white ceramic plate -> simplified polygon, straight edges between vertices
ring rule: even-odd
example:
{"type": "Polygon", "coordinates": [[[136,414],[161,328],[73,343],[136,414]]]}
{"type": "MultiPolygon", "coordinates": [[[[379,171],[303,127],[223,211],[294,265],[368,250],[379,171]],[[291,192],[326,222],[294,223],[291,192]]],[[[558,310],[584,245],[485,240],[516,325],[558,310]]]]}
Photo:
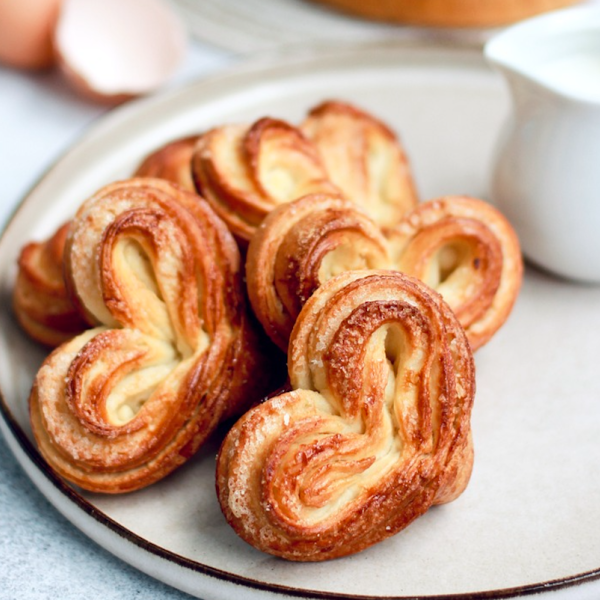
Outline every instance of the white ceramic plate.
{"type": "Polygon", "coordinates": [[[225,122],[253,119],[268,114],[298,122],[309,107],[326,98],[345,98],[374,112],[400,132],[412,161],[422,198],[459,192],[486,197],[488,174],[495,141],[510,104],[502,82],[475,52],[453,48],[396,45],[366,47],[292,57],[276,64],[259,64],[187,87],[173,94],[133,103],[108,115],[50,169],[22,203],[0,240],[0,351],[1,427],[10,446],[33,481],[62,514],[109,551],[155,577],[206,600],[274,598],[379,598],[436,597],[501,598],[553,590],[552,598],[595,598],[599,596],[600,558],[600,434],[600,382],[595,361],[600,354],[600,288],[569,284],[528,268],[520,299],[508,323],[477,356],[477,399],[472,420],[477,460],[468,490],[455,503],[433,509],[397,536],[353,557],[320,564],[293,564],[259,553],[237,538],[220,514],[213,483],[216,441],[175,474],[146,490],[118,498],[77,492],[49,472],[32,444],[27,414],[27,397],[35,370],[45,354],[19,331],[9,309],[17,255],[25,241],[46,236],[73,213],[80,202],[105,183],[127,176],[148,151],[172,138],[225,122]]]}

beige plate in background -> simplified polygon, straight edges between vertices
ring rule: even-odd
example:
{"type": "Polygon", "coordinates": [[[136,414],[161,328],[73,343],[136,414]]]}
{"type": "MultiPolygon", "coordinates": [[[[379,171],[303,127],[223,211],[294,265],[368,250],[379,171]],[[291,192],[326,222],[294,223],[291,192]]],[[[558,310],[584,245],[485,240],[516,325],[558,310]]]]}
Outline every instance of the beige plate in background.
{"type": "Polygon", "coordinates": [[[127,176],[146,153],[169,139],[229,121],[245,121],[269,114],[298,122],[309,107],[326,98],[348,99],[379,115],[400,133],[412,160],[422,198],[454,193],[486,196],[489,168],[497,135],[508,110],[508,97],[501,81],[474,51],[430,46],[387,45],[290,56],[279,62],[257,64],[190,86],[171,94],[127,105],[103,118],[48,172],[26,198],[0,239],[0,387],[2,394],[0,429],[29,476],[60,512],[105,548],[152,576],[207,600],[285,598],[368,598],[447,597],[499,598],[552,590],[551,599],[599,597],[600,591],[600,478],[597,471],[600,460],[600,384],[596,362],[600,352],[600,288],[572,285],[528,268],[520,299],[507,325],[477,355],[477,397],[472,421],[477,459],[469,488],[455,503],[433,509],[399,535],[356,556],[320,564],[291,564],[257,552],[236,537],[221,515],[213,488],[216,441],[171,477],[145,490],[116,498],[76,492],[50,473],[31,444],[26,402],[33,376],[45,353],[20,333],[8,308],[19,248],[29,239],[45,237],[74,212],[79,203],[105,183],[127,176]]]}

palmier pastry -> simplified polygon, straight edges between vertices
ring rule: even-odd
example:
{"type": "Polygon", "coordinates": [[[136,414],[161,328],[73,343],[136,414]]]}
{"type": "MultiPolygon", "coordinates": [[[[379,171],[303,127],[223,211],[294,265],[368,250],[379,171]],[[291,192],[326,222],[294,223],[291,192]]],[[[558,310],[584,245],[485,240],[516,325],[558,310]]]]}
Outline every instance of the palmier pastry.
{"type": "Polygon", "coordinates": [[[302,306],[317,287],[337,273],[368,268],[384,268],[401,271],[417,277],[439,292],[457,315],[474,350],[484,344],[506,320],[516,300],[522,279],[522,260],[517,236],[508,222],[496,209],[481,200],[465,197],[448,197],[423,203],[406,215],[399,225],[383,234],[371,220],[353,204],[338,197],[323,194],[305,197],[277,209],[267,217],[249,245],[247,263],[247,282],[250,299],[255,313],[270,337],[281,349],[286,347],[293,324],[302,306]]]}
{"type": "MultiPolygon", "coordinates": [[[[13,296],[14,309],[20,324],[29,336],[35,340],[54,348],[90,326],[74,307],[69,297],[64,283],[62,262],[64,245],[68,229],[67,222],[48,240],[43,243],[31,242],[23,248],[19,260],[19,268],[13,296]]],[[[137,176],[162,178],[178,184],[192,192],[196,192],[191,175],[191,155],[198,136],[190,136],[169,143],[147,156],[135,172],[137,176]]]]}
{"type": "Polygon", "coordinates": [[[407,215],[400,224],[388,233],[393,264],[397,269],[419,278],[438,291],[454,311],[465,329],[473,350],[484,345],[506,320],[515,302],[522,280],[522,259],[518,239],[512,227],[500,212],[484,201],[464,196],[449,196],[424,203],[407,215]]]}
{"type": "Polygon", "coordinates": [[[300,310],[317,287],[334,276],[345,271],[384,268],[389,267],[387,242],[377,225],[351,202],[335,195],[315,194],[281,206],[268,215],[251,241],[248,250],[246,270],[248,292],[253,309],[268,335],[283,350],[287,352],[289,337],[300,310]]]}
{"type": "Polygon", "coordinates": [[[192,192],[196,191],[191,172],[191,161],[193,152],[198,136],[191,136],[179,139],[166,144],[150,154],[144,159],[135,172],[135,176],[142,177],[154,177],[164,179],[178,184],[188,190],[192,192]]]}
{"type": "Polygon", "coordinates": [[[223,514],[238,534],[257,549],[295,561],[317,561],[355,553],[400,531],[433,505],[453,500],[466,488],[472,467],[473,453],[470,432],[470,418],[475,386],[473,358],[462,327],[439,295],[421,282],[394,271],[365,271],[340,274],[319,288],[303,308],[292,333],[288,362],[292,391],[269,400],[250,410],[234,425],[223,442],[217,462],[217,491],[223,514]]]}
{"type": "Polygon", "coordinates": [[[361,207],[381,228],[395,225],[405,213],[416,206],[418,199],[406,155],[397,137],[386,125],[371,115],[349,104],[337,101],[328,101],[312,109],[302,126],[304,133],[315,143],[324,162],[329,177],[343,192],[345,196],[361,207]]]}
{"type": "Polygon", "coordinates": [[[192,171],[197,190],[208,200],[242,245],[246,244],[266,215],[277,206],[312,192],[338,191],[334,185],[330,183],[320,157],[315,147],[300,130],[283,121],[264,117],[249,127],[241,125],[229,125],[213,129],[201,136],[197,144],[192,161],[192,171]]]}
{"type": "Polygon", "coordinates": [[[42,455],[61,476],[88,490],[113,493],[133,490],[153,483],[189,459],[222,418],[264,395],[269,372],[245,310],[239,253],[231,234],[202,199],[164,180],[139,178],[108,185],[81,206],[71,225],[64,258],[68,285],[81,310],[99,325],[57,348],[45,361],[37,374],[30,398],[31,425],[42,455]]]}
{"type": "Polygon", "coordinates": [[[51,238],[44,242],[31,242],[22,249],[19,259],[17,277],[13,293],[13,307],[19,323],[32,339],[49,346],[56,346],[78,334],[90,326],[72,304],[68,295],[64,281],[62,261],[64,245],[68,230],[68,223],[59,228],[51,238]]]}

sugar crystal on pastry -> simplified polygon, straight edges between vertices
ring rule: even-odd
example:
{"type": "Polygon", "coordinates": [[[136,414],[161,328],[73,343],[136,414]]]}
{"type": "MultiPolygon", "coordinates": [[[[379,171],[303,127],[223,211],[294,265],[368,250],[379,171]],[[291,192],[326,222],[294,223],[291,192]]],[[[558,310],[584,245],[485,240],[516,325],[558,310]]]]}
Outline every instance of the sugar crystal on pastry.
{"type": "Polygon", "coordinates": [[[340,196],[321,194],[307,196],[277,208],[266,218],[249,245],[247,260],[247,281],[250,300],[256,314],[269,336],[282,348],[286,348],[293,325],[302,306],[318,286],[339,273],[368,268],[384,268],[396,270],[418,277],[440,293],[456,313],[474,350],[486,343],[507,319],[516,299],[522,279],[522,261],[519,243],[513,228],[498,210],[481,200],[464,196],[447,196],[422,203],[407,213],[395,226],[382,229],[358,207],[340,196]]]}
{"type": "Polygon", "coordinates": [[[201,198],[161,179],[137,178],[108,185],[83,204],[73,220],[64,253],[68,286],[80,311],[102,325],[60,345],[44,362],[35,380],[30,399],[32,428],[42,455],[61,476],[88,490],[112,493],[130,491],[153,483],[184,463],[210,435],[219,421],[261,397],[270,388],[272,375],[267,368],[267,350],[246,311],[237,246],[224,225],[201,198]]]}
{"type": "Polygon", "coordinates": [[[246,245],[266,215],[278,205],[291,201],[310,192],[338,190],[328,179],[325,169],[314,145],[298,128],[283,120],[265,117],[250,125],[222,125],[205,132],[198,140],[192,160],[192,172],[197,189],[208,200],[242,245],[246,245]]]}
{"type": "Polygon", "coordinates": [[[356,553],[400,531],[433,505],[453,500],[464,490],[470,475],[473,458],[470,431],[470,415],[474,394],[474,369],[471,352],[462,327],[440,296],[422,283],[393,271],[357,271],[340,274],[318,288],[302,309],[291,335],[288,363],[292,391],[261,403],[243,416],[229,432],[221,448],[217,468],[217,487],[222,510],[232,527],[247,542],[261,550],[293,561],[319,561],[356,553]]]}

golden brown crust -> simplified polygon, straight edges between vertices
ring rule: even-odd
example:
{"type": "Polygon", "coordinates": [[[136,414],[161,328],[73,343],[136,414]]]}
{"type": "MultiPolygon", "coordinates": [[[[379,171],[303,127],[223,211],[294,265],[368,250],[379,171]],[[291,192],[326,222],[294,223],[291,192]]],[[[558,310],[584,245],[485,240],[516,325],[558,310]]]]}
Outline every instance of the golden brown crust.
{"type": "Polygon", "coordinates": [[[54,350],[38,372],[30,399],[31,424],[42,455],[59,474],[87,490],[112,493],[130,491],[153,483],[187,460],[224,417],[247,406],[267,391],[265,360],[246,311],[241,276],[239,252],[231,235],[202,199],[165,180],[137,178],[106,186],[81,206],[72,223],[65,249],[66,280],[78,305],[99,325],[54,350]]]}
{"type": "Polygon", "coordinates": [[[269,214],[258,229],[249,245],[246,266],[247,285],[250,300],[255,314],[272,340],[283,350],[287,352],[289,337],[293,326],[302,307],[318,286],[342,271],[383,268],[389,265],[386,241],[376,224],[352,203],[338,196],[323,194],[307,196],[279,207],[269,214]]]}
{"type": "Polygon", "coordinates": [[[368,113],[350,104],[338,101],[327,101],[312,109],[302,125],[302,130],[317,146],[331,181],[341,189],[346,197],[362,208],[381,228],[395,225],[405,213],[416,206],[418,198],[406,155],[397,137],[385,124],[368,113]]]}
{"type": "Polygon", "coordinates": [[[523,268],[518,239],[512,227],[496,209],[481,200],[462,196],[451,196],[423,203],[409,213],[395,228],[387,229],[385,236],[369,218],[350,202],[334,196],[316,195],[306,197],[279,208],[267,217],[250,243],[247,262],[247,282],[250,299],[255,313],[270,337],[280,348],[285,349],[295,320],[301,308],[317,287],[336,273],[369,268],[386,268],[401,271],[420,279],[439,292],[454,311],[465,329],[473,350],[484,345],[508,318],[520,289],[523,268]]]}
{"type": "MultiPolygon", "coordinates": [[[[19,269],[13,295],[13,306],[19,323],[30,337],[39,342],[52,347],[58,346],[90,326],[73,305],[64,283],[63,272],[63,252],[69,224],[65,222],[51,238],[42,243],[29,243],[22,249],[19,261],[19,269]]],[[[189,136],[166,144],[146,157],[135,172],[137,177],[156,177],[176,183],[192,192],[196,192],[191,175],[191,158],[194,146],[198,136],[189,136]]]]}
{"type": "Polygon", "coordinates": [[[195,135],[182,138],[170,142],[159,148],[147,156],[138,167],[133,176],[138,177],[152,177],[164,179],[178,184],[190,192],[196,191],[191,172],[191,161],[195,145],[199,136],[195,135]]]}
{"type": "Polygon", "coordinates": [[[338,190],[327,179],[324,167],[314,145],[295,127],[284,121],[264,117],[250,126],[230,125],[214,128],[201,136],[196,147],[192,161],[192,172],[196,186],[241,243],[246,244],[267,214],[277,206],[312,192],[334,192],[338,190]]]}
{"type": "Polygon", "coordinates": [[[13,307],[19,323],[30,337],[39,342],[52,347],[56,346],[78,334],[90,326],[72,304],[64,282],[62,263],[63,251],[69,224],[60,227],[51,238],[42,243],[34,242],[28,244],[22,249],[18,264],[18,272],[13,293],[13,307]]]}
{"type": "Polygon", "coordinates": [[[468,342],[454,314],[436,293],[420,282],[395,271],[366,271],[341,274],[319,287],[301,311],[290,340],[289,371],[293,391],[267,401],[245,414],[229,433],[220,450],[217,466],[217,488],[222,511],[239,536],[260,550],[295,561],[318,561],[355,553],[400,531],[434,504],[452,500],[465,488],[472,466],[470,416],[475,387],[474,366],[468,342]]]}
{"type": "Polygon", "coordinates": [[[408,215],[399,225],[388,233],[394,267],[410,275],[417,277],[438,291],[454,311],[465,329],[473,350],[484,345],[508,318],[520,289],[523,269],[519,241],[512,227],[500,212],[484,201],[464,196],[449,196],[423,203],[408,215]]]}
{"type": "Polygon", "coordinates": [[[423,25],[447,27],[487,27],[507,24],[547,11],[576,4],[579,0],[506,0],[490,2],[483,2],[479,0],[390,0],[378,0],[374,2],[366,2],[362,0],[313,0],[366,18],[423,25]]]}

